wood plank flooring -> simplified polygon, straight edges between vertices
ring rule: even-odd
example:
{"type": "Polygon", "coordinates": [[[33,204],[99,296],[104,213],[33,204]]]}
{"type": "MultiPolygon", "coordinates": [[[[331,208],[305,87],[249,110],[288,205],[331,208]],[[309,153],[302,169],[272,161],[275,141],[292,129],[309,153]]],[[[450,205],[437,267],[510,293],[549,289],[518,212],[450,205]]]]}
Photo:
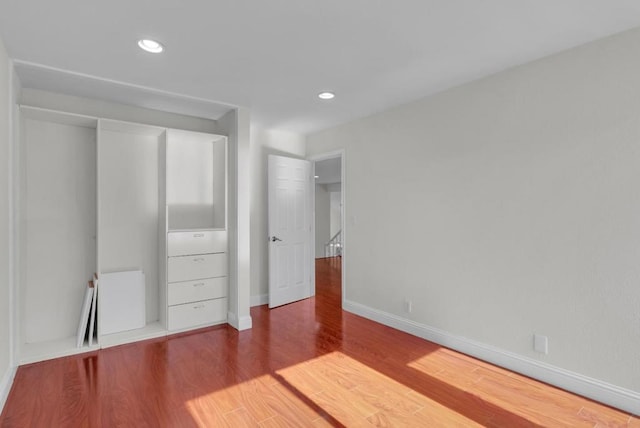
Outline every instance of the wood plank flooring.
{"type": "Polygon", "coordinates": [[[0,427],[408,427],[640,427],[639,418],[521,376],[340,310],[340,258],[317,260],[317,297],[271,310],[264,306],[252,308],[253,330],[238,332],[228,326],[205,329],[196,333],[143,342],[20,367],[0,421],[0,427]]]}

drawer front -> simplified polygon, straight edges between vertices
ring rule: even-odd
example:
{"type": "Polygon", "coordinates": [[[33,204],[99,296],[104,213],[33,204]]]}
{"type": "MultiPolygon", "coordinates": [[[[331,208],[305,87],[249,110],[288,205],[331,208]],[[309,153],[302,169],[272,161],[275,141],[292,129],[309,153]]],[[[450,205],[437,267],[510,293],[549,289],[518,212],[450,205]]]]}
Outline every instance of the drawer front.
{"type": "Polygon", "coordinates": [[[168,232],[168,256],[178,256],[199,254],[227,252],[227,232],[223,230],[218,231],[200,231],[178,232],[168,232]]]}
{"type": "Polygon", "coordinates": [[[227,264],[227,253],[217,253],[215,254],[208,254],[187,256],[171,257],[168,258],[168,282],[179,282],[214,277],[227,276],[228,267],[227,264]]]}
{"type": "Polygon", "coordinates": [[[227,298],[222,298],[218,299],[172,306],[168,308],[168,329],[173,331],[206,325],[226,321],[227,317],[227,298]]]}
{"type": "Polygon", "coordinates": [[[227,291],[228,277],[219,277],[217,278],[210,278],[199,280],[184,282],[170,283],[168,286],[168,305],[174,305],[225,297],[227,296],[227,291]]]}

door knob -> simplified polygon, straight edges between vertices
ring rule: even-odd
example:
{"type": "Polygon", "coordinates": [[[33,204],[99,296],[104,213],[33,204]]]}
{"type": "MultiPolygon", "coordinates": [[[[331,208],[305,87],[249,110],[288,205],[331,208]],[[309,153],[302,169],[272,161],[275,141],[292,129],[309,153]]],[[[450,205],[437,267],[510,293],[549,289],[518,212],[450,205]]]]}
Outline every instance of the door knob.
{"type": "Polygon", "coordinates": [[[274,235],[271,239],[272,242],[281,241],[282,241],[281,239],[275,236],[274,235]]]}

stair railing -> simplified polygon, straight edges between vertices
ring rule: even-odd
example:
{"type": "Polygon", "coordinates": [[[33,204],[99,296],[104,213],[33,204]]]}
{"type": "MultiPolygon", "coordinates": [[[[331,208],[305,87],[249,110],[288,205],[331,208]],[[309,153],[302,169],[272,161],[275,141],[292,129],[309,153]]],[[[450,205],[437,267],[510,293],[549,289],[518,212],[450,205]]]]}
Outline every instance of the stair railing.
{"type": "Polygon", "coordinates": [[[341,229],[325,244],[325,257],[332,257],[341,256],[343,247],[342,246],[342,242],[341,229]]]}

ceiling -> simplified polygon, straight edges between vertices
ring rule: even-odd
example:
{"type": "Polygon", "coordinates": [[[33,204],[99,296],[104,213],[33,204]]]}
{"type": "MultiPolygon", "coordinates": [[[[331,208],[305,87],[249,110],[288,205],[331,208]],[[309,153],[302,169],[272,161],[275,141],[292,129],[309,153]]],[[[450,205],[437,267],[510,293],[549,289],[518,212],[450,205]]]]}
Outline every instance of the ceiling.
{"type": "Polygon", "coordinates": [[[181,0],[55,0],[1,0],[0,5],[0,34],[25,86],[116,101],[165,110],[216,118],[233,106],[250,107],[253,125],[302,133],[313,132],[371,114],[551,54],[640,25],[640,2],[636,0],[320,0],[181,0]],[[142,37],[154,38],[166,44],[166,52],[158,56],[140,51],[135,42],[142,37]],[[320,101],[315,95],[324,90],[336,91],[337,97],[330,101],[320,101]]]}

